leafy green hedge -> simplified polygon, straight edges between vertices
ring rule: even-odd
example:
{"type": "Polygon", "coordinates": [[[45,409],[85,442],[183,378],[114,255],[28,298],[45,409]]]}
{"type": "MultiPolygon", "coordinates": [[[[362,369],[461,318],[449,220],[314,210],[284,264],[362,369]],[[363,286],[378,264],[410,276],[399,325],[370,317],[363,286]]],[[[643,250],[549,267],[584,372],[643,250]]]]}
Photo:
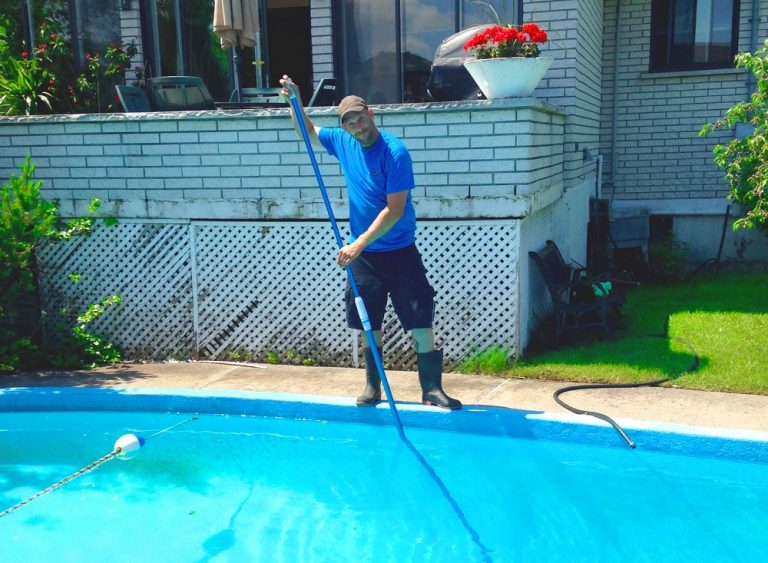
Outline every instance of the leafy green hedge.
{"type": "MultiPolygon", "coordinates": [[[[0,200],[0,373],[39,367],[81,368],[101,364],[111,364],[120,360],[120,352],[104,338],[90,333],[86,326],[102,315],[109,307],[120,304],[120,296],[105,297],[82,312],[69,311],[65,303],[58,312],[63,321],[47,333],[42,330],[36,270],[36,249],[44,242],[55,242],[89,234],[95,221],[92,215],[99,206],[98,199],[91,203],[88,217],[73,220],[63,224],[59,217],[57,205],[40,197],[42,181],[34,179],[34,167],[28,154],[18,176],[12,176],[2,188],[0,200]]],[[[78,282],[78,274],[68,276],[73,283],[78,282]]]]}

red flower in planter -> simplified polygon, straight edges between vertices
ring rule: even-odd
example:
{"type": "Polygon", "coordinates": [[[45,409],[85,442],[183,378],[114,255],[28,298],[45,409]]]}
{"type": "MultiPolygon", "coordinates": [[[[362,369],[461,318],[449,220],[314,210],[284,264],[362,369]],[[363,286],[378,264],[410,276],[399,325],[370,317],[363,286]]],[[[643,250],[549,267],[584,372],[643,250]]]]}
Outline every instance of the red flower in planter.
{"type": "Polygon", "coordinates": [[[538,57],[540,53],[538,45],[547,41],[547,33],[535,23],[526,23],[519,29],[510,25],[506,26],[494,25],[480,32],[464,44],[464,50],[474,50],[477,59],[515,57],[538,57]]]}

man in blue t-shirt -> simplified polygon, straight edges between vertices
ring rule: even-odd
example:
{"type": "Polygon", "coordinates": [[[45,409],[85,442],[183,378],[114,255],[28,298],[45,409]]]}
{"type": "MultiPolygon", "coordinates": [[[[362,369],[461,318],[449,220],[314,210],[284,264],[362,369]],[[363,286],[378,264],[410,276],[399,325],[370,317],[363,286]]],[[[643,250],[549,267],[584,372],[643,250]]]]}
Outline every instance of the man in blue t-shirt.
{"type": "MultiPolygon", "coordinates": [[[[461,402],[446,395],[442,388],[442,350],[435,350],[432,326],[434,314],[434,291],[428,281],[420,255],[415,245],[416,218],[410,192],[415,186],[411,157],[404,143],[397,137],[375,126],[372,111],[359,96],[346,96],[337,107],[341,127],[318,127],[310,120],[300,103],[301,115],[311,143],[322,146],[340,162],[348,191],[351,236],[349,242],[339,250],[336,261],[339,267],[351,267],[366,308],[380,355],[382,348],[382,326],[388,295],[404,329],[411,332],[417,356],[423,403],[454,410],[462,407],[461,402]]],[[[381,381],[367,339],[363,339],[366,369],[366,387],[357,400],[357,406],[370,406],[381,400],[381,381]]],[[[363,330],[348,282],[345,293],[347,322],[350,328],[363,330]]],[[[300,101],[298,89],[287,76],[282,76],[283,96],[289,97],[292,89],[300,101]]],[[[296,115],[289,103],[295,128],[301,137],[296,115]]]]}

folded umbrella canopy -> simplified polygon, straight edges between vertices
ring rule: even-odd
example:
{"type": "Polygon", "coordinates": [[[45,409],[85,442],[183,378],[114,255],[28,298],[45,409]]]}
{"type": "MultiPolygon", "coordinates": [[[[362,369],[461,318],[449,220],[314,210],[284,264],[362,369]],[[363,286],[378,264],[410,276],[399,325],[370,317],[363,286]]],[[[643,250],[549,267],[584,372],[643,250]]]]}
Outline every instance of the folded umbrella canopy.
{"type": "Polygon", "coordinates": [[[234,68],[234,88],[239,92],[240,87],[239,82],[236,48],[258,47],[256,35],[259,30],[258,10],[256,4],[256,0],[215,0],[214,7],[213,32],[220,38],[222,49],[232,48],[232,52],[234,68]]]}

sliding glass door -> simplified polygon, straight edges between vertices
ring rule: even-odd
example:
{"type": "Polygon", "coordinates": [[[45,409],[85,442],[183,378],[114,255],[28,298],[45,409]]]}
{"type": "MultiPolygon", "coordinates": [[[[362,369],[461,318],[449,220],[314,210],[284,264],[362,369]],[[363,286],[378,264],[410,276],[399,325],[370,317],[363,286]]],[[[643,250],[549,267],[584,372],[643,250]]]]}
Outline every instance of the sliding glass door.
{"type": "MultiPolygon", "coordinates": [[[[426,85],[434,52],[443,39],[464,28],[481,23],[492,22],[491,18],[479,3],[466,0],[343,0],[338,3],[336,12],[338,65],[345,92],[359,94],[371,103],[417,102],[427,100],[426,85]]],[[[515,21],[513,2],[507,1],[509,21],[515,21]]]]}

